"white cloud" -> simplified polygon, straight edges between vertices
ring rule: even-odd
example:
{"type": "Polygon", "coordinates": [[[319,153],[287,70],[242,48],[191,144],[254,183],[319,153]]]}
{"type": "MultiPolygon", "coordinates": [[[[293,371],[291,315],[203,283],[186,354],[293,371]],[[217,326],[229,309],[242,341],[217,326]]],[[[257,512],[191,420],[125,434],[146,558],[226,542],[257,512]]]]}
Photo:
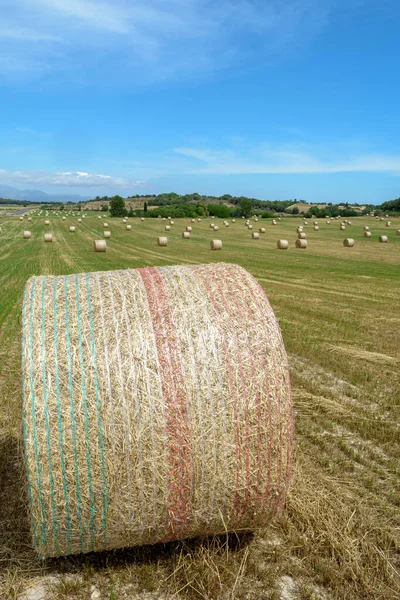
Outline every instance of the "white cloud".
{"type": "Polygon", "coordinates": [[[63,172],[53,173],[38,171],[27,172],[25,171],[8,171],[0,168],[0,183],[35,185],[47,185],[88,188],[92,187],[109,188],[131,188],[144,186],[146,182],[139,180],[135,180],[107,175],[90,173],[77,171],[75,172],[63,172]]]}
{"type": "Polygon", "coordinates": [[[400,155],[392,155],[365,153],[344,155],[340,152],[319,147],[309,147],[306,152],[301,145],[299,150],[293,145],[263,145],[248,152],[240,153],[233,149],[220,150],[188,148],[176,148],[173,152],[192,161],[185,168],[187,173],[228,175],[237,174],[315,174],[349,172],[386,172],[394,174],[400,174],[400,155]]]}

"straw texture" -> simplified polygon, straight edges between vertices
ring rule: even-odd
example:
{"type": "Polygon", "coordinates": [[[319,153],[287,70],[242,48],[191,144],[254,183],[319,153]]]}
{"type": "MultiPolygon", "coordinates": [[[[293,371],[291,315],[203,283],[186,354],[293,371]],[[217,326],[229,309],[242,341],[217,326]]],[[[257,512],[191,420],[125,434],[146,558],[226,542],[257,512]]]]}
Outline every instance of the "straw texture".
{"type": "Polygon", "coordinates": [[[164,267],[52,277],[33,277],[27,283],[24,294],[22,355],[23,423],[33,542],[39,556],[45,557],[169,541],[197,535],[256,528],[264,524],[283,507],[291,471],[293,426],[288,364],[280,330],[265,293],[252,276],[236,265],[215,264],[207,265],[164,267]]]}

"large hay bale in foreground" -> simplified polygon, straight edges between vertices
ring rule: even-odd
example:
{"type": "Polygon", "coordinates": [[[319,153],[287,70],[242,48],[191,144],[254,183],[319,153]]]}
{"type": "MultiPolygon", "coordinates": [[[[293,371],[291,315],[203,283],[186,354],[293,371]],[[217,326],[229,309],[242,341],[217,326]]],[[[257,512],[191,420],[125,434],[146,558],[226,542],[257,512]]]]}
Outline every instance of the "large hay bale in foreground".
{"type": "Polygon", "coordinates": [[[106,252],[107,249],[107,245],[105,240],[94,240],[93,244],[93,248],[95,252],[106,252]]]}
{"type": "Polygon", "coordinates": [[[283,507],[291,470],[293,425],[288,363],[280,331],[264,291],[250,274],[237,265],[213,264],[152,268],[52,277],[31,277],[25,288],[23,311],[23,419],[27,473],[34,546],[41,557],[93,551],[176,540],[192,536],[262,527],[283,507]]]}
{"type": "Polygon", "coordinates": [[[33,236],[32,235],[31,231],[25,230],[23,233],[23,239],[29,239],[33,236]]]}

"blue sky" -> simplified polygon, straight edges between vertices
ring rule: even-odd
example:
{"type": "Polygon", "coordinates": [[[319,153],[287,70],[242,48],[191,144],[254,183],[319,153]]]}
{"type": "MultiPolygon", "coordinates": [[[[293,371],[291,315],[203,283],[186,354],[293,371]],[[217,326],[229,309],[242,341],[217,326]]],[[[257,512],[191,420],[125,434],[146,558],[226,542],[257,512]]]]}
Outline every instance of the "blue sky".
{"type": "Polygon", "coordinates": [[[155,193],[166,191],[248,195],[266,199],[303,198],[312,201],[338,201],[379,203],[400,196],[400,93],[398,32],[400,23],[400,2],[389,0],[181,0],[0,0],[0,183],[22,188],[35,188],[54,193],[80,193],[84,195],[155,193]]]}

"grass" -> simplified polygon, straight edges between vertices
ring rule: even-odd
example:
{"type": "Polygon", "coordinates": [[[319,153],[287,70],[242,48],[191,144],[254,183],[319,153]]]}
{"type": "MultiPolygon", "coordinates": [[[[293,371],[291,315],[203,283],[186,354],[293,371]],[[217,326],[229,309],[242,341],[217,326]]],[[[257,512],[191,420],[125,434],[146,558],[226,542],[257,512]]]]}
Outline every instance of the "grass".
{"type": "Polygon", "coordinates": [[[44,227],[44,214],[30,222],[0,217],[0,379],[0,598],[17,598],[21,591],[45,575],[59,578],[49,586],[49,598],[87,598],[94,588],[102,599],[145,598],[221,598],[276,599],[287,596],[297,599],[372,599],[391,600],[400,597],[400,413],[400,315],[399,306],[400,252],[399,219],[392,219],[392,228],[370,218],[355,218],[343,233],[334,219],[329,226],[322,219],[317,233],[310,223],[306,229],[309,245],[305,251],[293,248],[299,219],[285,218],[275,227],[265,221],[266,234],[254,241],[241,219],[214,235],[207,220],[194,224],[190,240],[180,237],[189,220],[176,220],[166,248],[156,247],[156,237],[164,233],[161,221],[131,219],[132,231],[126,231],[120,219],[109,219],[111,234],[106,255],[92,252],[93,240],[103,238],[102,220],[91,214],[79,225],[74,218],[49,217],[50,227],[44,227]],[[266,290],[281,326],[291,365],[296,427],[296,455],[294,475],[285,511],[278,521],[256,534],[186,542],[39,562],[30,547],[21,456],[20,395],[20,312],[24,283],[32,274],[58,274],[144,266],[218,261],[236,262],[249,270],[266,290]],[[208,250],[211,237],[222,239],[224,248],[219,253],[208,250]],[[290,240],[289,251],[276,250],[276,241],[281,238],[290,240]],[[55,243],[43,243],[43,231],[53,231],[55,243]],[[355,238],[355,248],[343,248],[345,236],[355,238]],[[363,226],[369,224],[373,237],[363,239],[363,226]],[[32,240],[22,240],[22,230],[31,229],[32,240]],[[389,244],[378,244],[378,235],[389,235],[389,244]],[[74,235],[67,230],[72,223],[78,226],[74,235]]]}

